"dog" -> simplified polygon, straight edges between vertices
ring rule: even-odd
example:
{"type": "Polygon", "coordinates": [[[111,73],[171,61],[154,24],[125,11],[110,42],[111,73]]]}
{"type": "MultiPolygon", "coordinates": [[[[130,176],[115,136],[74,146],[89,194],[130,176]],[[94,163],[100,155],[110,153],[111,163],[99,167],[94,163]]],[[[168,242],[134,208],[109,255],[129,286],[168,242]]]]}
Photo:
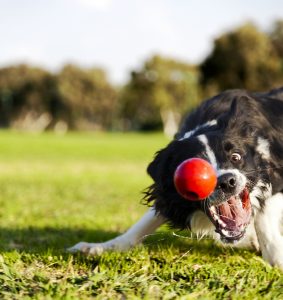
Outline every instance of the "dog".
{"type": "Polygon", "coordinates": [[[229,90],[207,100],[185,118],[183,124],[173,140],[163,149],[157,152],[153,160],[149,165],[147,170],[154,182],[145,193],[145,200],[151,206],[148,212],[133,226],[126,232],[112,240],[101,243],[89,243],[81,242],[70,248],[70,252],[78,251],[92,255],[96,255],[109,250],[126,250],[140,243],[146,235],[153,233],[163,223],[168,223],[175,228],[188,229],[197,234],[212,236],[216,240],[223,244],[228,244],[240,247],[251,247],[261,252],[263,259],[272,265],[283,269],[283,239],[282,235],[283,215],[283,87],[264,93],[251,93],[244,90],[229,90]],[[213,167],[217,175],[217,184],[212,193],[203,201],[189,201],[185,199],[178,193],[174,184],[174,174],[178,166],[187,159],[196,157],[208,161],[213,167]]]}

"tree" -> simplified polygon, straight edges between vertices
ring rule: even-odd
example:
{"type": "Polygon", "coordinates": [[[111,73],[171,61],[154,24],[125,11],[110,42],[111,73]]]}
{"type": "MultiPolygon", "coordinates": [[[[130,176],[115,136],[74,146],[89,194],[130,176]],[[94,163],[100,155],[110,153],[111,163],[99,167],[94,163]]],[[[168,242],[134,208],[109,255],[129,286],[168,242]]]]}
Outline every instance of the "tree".
{"type": "Polygon", "coordinates": [[[196,67],[185,63],[168,58],[158,56],[154,56],[146,61],[140,70],[132,72],[130,80],[123,90],[120,97],[121,103],[120,112],[126,126],[130,129],[139,129],[143,130],[150,129],[157,129],[163,127],[164,132],[168,135],[172,135],[176,132],[180,118],[182,113],[193,108],[198,103],[198,71],[196,67]]]}
{"type": "Polygon", "coordinates": [[[56,80],[54,76],[45,70],[38,68],[25,65],[18,65],[0,69],[0,109],[1,121],[0,126],[5,127],[9,126],[30,129],[36,128],[38,130],[42,130],[49,126],[53,119],[55,113],[52,109],[55,104],[58,108],[59,101],[56,86],[56,80]]]}
{"type": "Polygon", "coordinates": [[[259,91],[268,89],[273,87],[278,79],[280,71],[280,62],[277,54],[270,40],[267,35],[261,32],[253,24],[249,23],[233,31],[224,34],[215,40],[213,49],[211,53],[200,66],[202,77],[202,84],[208,93],[226,89],[237,88],[242,88],[259,91]]]}
{"type": "Polygon", "coordinates": [[[283,83],[283,20],[278,20],[274,22],[271,32],[269,34],[271,41],[276,52],[280,59],[281,65],[279,83],[278,81],[278,85],[282,85],[283,83]]]}
{"type": "Polygon", "coordinates": [[[269,35],[276,51],[280,58],[283,59],[283,20],[278,20],[276,21],[275,21],[272,27],[272,29],[269,35]]]}
{"type": "Polygon", "coordinates": [[[25,129],[41,131],[46,129],[65,130],[69,128],[80,129],[98,128],[102,129],[111,127],[113,117],[116,107],[116,90],[108,83],[105,73],[99,69],[83,69],[71,65],[65,66],[59,74],[51,74],[45,70],[25,65],[18,65],[0,69],[0,126],[5,127],[14,127],[25,129]]]}
{"type": "Polygon", "coordinates": [[[86,129],[92,128],[95,129],[109,129],[112,125],[113,119],[115,112],[117,102],[116,91],[107,80],[105,72],[103,70],[94,68],[86,69],[79,68],[78,66],[72,65],[66,65],[58,75],[58,87],[60,95],[64,104],[68,109],[70,114],[69,119],[71,128],[86,129]]]}

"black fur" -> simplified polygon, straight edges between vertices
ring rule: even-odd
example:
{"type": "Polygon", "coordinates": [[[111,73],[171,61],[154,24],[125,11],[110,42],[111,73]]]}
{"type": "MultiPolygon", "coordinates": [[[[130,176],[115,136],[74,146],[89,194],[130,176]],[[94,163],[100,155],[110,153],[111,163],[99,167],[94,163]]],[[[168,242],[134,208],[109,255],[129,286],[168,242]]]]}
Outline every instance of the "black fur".
{"type": "MultiPolygon", "coordinates": [[[[178,165],[183,161],[192,157],[199,157],[206,158],[204,147],[197,138],[200,134],[205,134],[221,168],[236,168],[245,174],[249,181],[248,188],[251,192],[259,180],[272,185],[272,194],[283,191],[283,88],[264,93],[252,93],[242,90],[233,90],[224,92],[204,102],[186,118],[174,140],[165,148],[159,151],[148,167],[148,173],[154,179],[154,184],[148,188],[145,198],[147,202],[153,204],[157,212],[166,217],[173,226],[183,229],[189,226],[188,221],[191,214],[198,210],[205,210],[201,201],[187,201],[178,194],[173,184],[173,175],[178,165]],[[256,151],[258,137],[268,140],[270,144],[271,159],[266,161],[261,154],[256,151]],[[244,159],[238,164],[231,162],[230,154],[234,151],[240,152],[244,159]],[[182,139],[186,132],[196,130],[190,138],[182,139]],[[210,126],[200,126],[212,120],[217,120],[217,124],[210,126]]],[[[264,205],[264,197],[259,197],[260,205],[264,205]]]]}

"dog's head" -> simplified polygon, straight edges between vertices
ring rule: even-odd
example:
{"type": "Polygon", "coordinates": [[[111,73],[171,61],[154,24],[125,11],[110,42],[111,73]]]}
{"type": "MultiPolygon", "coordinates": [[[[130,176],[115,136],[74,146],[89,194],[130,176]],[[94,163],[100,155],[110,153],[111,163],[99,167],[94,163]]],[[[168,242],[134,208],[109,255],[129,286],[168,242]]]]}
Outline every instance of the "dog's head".
{"type": "Polygon", "coordinates": [[[173,226],[181,228],[190,227],[190,219],[197,210],[202,210],[213,224],[222,241],[226,243],[238,242],[245,234],[245,230],[251,219],[252,213],[252,206],[258,206],[270,193],[270,166],[271,160],[270,145],[263,130],[268,130],[266,120],[257,114],[253,115],[256,108],[252,102],[252,109],[251,104],[247,99],[237,100],[233,102],[229,111],[220,115],[219,118],[211,120],[184,134],[179,139],[172,142],[164,149],[158,152],[155,158],[148,168],[148,172],[155,181],[149,190],[146,198],[150,201],[155,200],[155,208],[171,222],[173,226]],[[177,193],[173,179],[175,171],[182,162],[193,157],[201,158],[211,163],[217,174],[217,185],[213,193],[203,201],[190,201],[185,199],[177,193]]]}

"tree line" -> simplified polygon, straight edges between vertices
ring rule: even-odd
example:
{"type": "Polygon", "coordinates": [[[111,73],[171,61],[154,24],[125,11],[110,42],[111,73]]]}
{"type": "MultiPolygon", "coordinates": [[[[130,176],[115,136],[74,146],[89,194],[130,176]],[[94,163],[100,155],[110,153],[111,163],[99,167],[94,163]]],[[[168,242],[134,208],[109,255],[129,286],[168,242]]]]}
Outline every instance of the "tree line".
{"type": "Polygon", "coordinates": [[[242,88],[254,91],[262,91],[283,85],[283,20],[277,20],[269,32],[260,31],[253,23],[248,23],[221,35],[215,40],[211,53],[198,65],[193,65],[186,62],[156,55],[145,61],[142,67],[131,72],[129,81],[123,87],[115,87],[110,83],[104,70],[97,68],[83,68],[76,65],[65,65],[60,71],[55,74],[41,68],[25,65],[19,65],[11,66],[0,69],[0,127],[42,131],[50,129],[63,132],[69,129],[80,130],[152,130],[163,129],[169,136],[175,132],[183,114],[193,109],[201,100],[213,95],[222,90],[234,88],[242,88]]]}

